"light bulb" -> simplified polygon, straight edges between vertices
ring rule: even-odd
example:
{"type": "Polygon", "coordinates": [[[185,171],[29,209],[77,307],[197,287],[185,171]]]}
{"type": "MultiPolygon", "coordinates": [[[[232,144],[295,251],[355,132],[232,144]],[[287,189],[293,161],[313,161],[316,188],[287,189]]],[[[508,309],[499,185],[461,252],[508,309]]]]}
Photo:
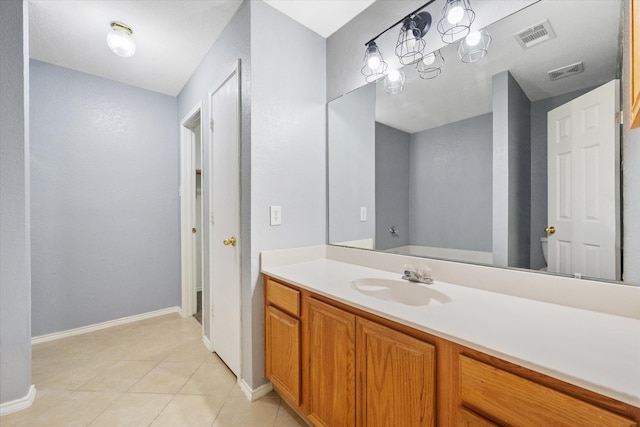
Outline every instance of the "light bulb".
{"type": "Polygon", "coordinates": [[[470,46],[474,46],[478,44],[481,39],[481,35],[480,31],[474,31],[467,36],[465,40],[466,44],[470,46]]]}
{"type": "Polygon", "coordinates": [[[400,77],[400,73],[399,70],[395,69],[393,69],[389,71],[388,75],[388,79],[390,82],[394,82],[398,81],[400,77]]]}
{"type": "Polygon", "coordinates": [[[434,53],[430,53],[430,54],[425,55],[422,60],[425,65],[430,65],[434,63],[435,61],[435,55],[434,53]]]}
{"type": "Polygon", "coordinates": [[[456,24],[460,22],[463,18],[464,14],[464,9],[460,6],[453,6],[455,7],[451,8],[447,16],[447,19],[450,24],[456,24]]]}
{"type": "Polygon", "coordinates": [[[407,39],[406,40],[406,44],[407,50],[412,51],[415,46],[416,42],[416,40],[413,35],[408,35],[407,39]]]}
{"type": "Polygon", "coordinates": [[[379,68],[381,62],[379,57],[375,55],[373,55],[369,57],[367,63],[368,67],[372,70],[375,70],[379,68]]]}

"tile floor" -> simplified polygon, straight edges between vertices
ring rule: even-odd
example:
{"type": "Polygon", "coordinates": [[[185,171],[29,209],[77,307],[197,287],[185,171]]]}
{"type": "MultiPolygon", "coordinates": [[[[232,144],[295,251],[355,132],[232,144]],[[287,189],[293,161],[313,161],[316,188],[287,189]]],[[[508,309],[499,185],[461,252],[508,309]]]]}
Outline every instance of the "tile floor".
{"type": "Polygon", "coordinates": [[[32,379],[37,391],[35,401],[31,408],[1,417],[0,426],[47,426],[106,426],[111,427],[126,426],[139,427],[143,426],[272,427],[307,426],[274,392],[252,403],[248,401],[238,386],[236,378],[217,356],[207,351],[201,340],[201,326],[193,317],[185,318],[172,314],[76,336],[34,345],[32,355],[32,379]]]}

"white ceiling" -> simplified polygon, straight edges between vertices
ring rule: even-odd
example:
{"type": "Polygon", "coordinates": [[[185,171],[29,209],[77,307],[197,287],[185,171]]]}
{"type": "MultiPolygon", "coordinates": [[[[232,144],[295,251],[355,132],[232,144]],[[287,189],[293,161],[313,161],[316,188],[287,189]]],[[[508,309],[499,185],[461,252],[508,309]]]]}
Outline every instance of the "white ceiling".
{"type": "MultiPolygon", "coordinates": [[[[243,0],[30,0],[30,58],[174,96],[178,95],[203,58],[241,4],[243,0]],[[110,51],[106,44],[106,35],[110,29],[110,22],[116,20],[131,26],[137,47],[135,55],[128,58],[118,57],[110,51]]],[[[275,0],[266,2],[324,37],[328,37],[375,0],[275,0]]]]}
{"type": "Polygon", "coordinates": [[[266,3],[292,18],[325,38],[328,37],[373,3],[376,0],[263,0],[266,3]]]}

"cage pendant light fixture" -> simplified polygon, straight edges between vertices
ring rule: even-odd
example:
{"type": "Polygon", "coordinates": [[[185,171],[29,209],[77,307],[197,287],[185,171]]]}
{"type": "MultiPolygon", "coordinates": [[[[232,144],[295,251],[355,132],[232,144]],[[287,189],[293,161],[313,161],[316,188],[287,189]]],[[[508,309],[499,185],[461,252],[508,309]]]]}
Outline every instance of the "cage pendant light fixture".
{"type": "Polygon", "coordinates": [[[487,55],[489,46],[492,40],[492,39],[485,27],[485,29],[472,32],[459,42],[458,53],[462,62],[469,63],[476,62],[482,59],[487,55]]]}
{"type": "Polygon", "coordinates": [[[475,18],[475,13],[471,7],[470,0],[447,0],[442,12],[441,18],[437,24],[437,28],[443,42],[450,44],[468,35],[472,24],[475,18]]]}
{"type": "Polygon", "coordinates": [[[405,18],[400,31],[397,42],[395,52],[398,57],[400,62],[404,65],[412,64],[422,59],[426,45],[426,41],[423,38],[429,30],[431,26],[432,18],[430,13],[425,11],[405,18]]]}
{"type": "Polygon", "coordinates": [[[441,73],[444,65],[444,59],[439,49],[438,50],[423,56],[423,58],[415,64],[419,77],[426,80],[431,79],[438,77],[441,73]]]}
{"type": "Polygon", "coordinates": [[[376,45],[375,41],[370,41],[367,45],[363,62],[363,65],[360,72],[364,75],[367,82],[374,82],[385,76],[388,66],[388,65],[384,60],[381,53],[376,45]]]}
{"type": "Polygon", "coordinates": [[[383,86],[386,93],[393,95],[397,94],[403,91],[406,77],[404,70],[400,69],[391,69],[385,77],[383,81],[383,86]]]}

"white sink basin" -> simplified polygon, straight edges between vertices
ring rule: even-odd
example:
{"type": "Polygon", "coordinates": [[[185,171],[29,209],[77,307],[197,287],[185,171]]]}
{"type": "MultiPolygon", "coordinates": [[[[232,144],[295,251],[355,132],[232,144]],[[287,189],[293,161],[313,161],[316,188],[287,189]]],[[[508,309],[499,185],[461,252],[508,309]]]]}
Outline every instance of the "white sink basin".
{"type": "Polygon", "coordinates": [[[362,294],[386,301],[396,302],[402,304],[414,306],[430,306],[441,305],[452,301],[447,295],[428,287],[428,285],[401,280],[370,278],[362,278],[351,281],[351,286],[362,294]]]}

